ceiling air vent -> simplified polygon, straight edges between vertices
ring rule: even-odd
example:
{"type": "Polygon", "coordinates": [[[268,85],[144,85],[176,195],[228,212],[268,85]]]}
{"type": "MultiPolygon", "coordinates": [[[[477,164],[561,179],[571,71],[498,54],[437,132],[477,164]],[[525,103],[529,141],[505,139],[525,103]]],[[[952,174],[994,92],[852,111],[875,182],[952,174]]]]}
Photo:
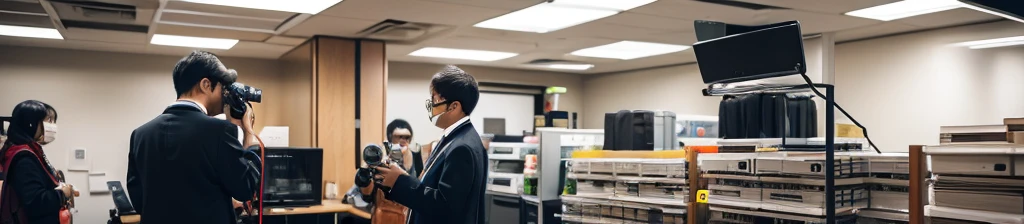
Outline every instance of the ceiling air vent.
{"type": "Polygon", "coordinates": [[[702,2],[721,5],[742,8],[752,10],[775,9],[789,9],[787,8],[779,7],[767,5],[752,3],[738,1],[730,0],[696,0],[702,2]]]}
{"type": "Polygon", "coordinates": [[[136,7],[132,5],[114,4],[110,3],[87,1],[51,1],[54,7],[61,19],[81,20],[95,22],[134,23],[137,16],[136,11],[136,7]]]}
{"type": "Polygon", "coordinates": [[[383,40],[389,43],[400,44],[415,44],[428,39],[454,31],[454,27],[452,26],[402,21],[402,20],[387,19],[369,27],[356,34],[360,37],[370,39],[383,40]]]}

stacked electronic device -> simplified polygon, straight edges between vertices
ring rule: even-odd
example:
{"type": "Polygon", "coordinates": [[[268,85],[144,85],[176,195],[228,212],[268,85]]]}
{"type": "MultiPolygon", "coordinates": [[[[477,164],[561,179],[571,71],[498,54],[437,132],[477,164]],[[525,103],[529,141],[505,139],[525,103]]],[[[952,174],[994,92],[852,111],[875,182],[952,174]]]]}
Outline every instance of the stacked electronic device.
{"type": "Polygon", "coordinates": [[[563,221],[577,223],[685,223],[686,202],[688,197],[686,159],[627,159],[605,158],[573,158],[571,164],[569,178],[576,181],[576,191],[562,196],[562,200],[565,210],[562,216],[563,221]]]}
{"type": "Polygon", "coordinates": [[[925,147],[925,153],[929,155],[932,174],[929,204],[925,209],[925,215],[930,217],[933,223],[964,222],[1009,223],[1024,223],[1024,146],[1017,140],[1023,136],[1020,131],[1024,129],[1020,118],[1005,119],[1004,125],[970,126],[949,126],[940,128],[940,146],[925,147]]]}
{"type": "Polygon", "coordinates": [[[719,144],[730,147],[735,151],[748,151],[739,153],[702,154],[697,157],[701,164],[702,177],[709,179],[711,223],[761,223],[768,219],[789,223],[824,223],[826,214],[825,193],[825,166],[833,166],[835,171],[835,201],[837,223],[858,223],[858,210],[884,214],[864,221],[884,221],[906,222],[900,218],[906,216],[908,198],[906,193],[908,168],[907,155],[879,155],[873,152],[862,152],[862,139],[836,138],[836,151],[833,164],[825,164],[824,147],[818,147],[818,151],[811,150],[819,139],[806,139],[787,139],[785,144],[778,139],[720,140],[719,144]]]}
{"type": "Polygon", "coordinates": [[[866,153],[860,156],[868,161],[868,175],[862,179],[869,192],[870,197],[868,207],[858,210],[858,223],[872,224],[877,223],[909,223],[909,178],[910,168],[908,155],[904,153],[892,153],[882,154],[866,153]]]}

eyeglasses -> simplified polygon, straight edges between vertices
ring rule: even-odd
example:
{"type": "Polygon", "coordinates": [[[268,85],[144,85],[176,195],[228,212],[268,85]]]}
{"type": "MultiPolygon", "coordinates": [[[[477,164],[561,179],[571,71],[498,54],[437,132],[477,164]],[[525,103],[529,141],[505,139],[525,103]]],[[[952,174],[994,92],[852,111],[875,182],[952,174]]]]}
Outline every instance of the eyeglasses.
{"type": "Polygon", "coordinates": [[[426,109],[428,112],[432,112],[432,109],[435,107],[443,105],[447,105],[451,103],[447,100],[445,101],[437,103],[434,103],[432,99],[427,99],[425,103],[426,109]]]}
{"type": "Polygon", "coordinates": [[[394,135],[391,137],[395,140],[411,140],[412,136],[410,135],[394,135]]]}

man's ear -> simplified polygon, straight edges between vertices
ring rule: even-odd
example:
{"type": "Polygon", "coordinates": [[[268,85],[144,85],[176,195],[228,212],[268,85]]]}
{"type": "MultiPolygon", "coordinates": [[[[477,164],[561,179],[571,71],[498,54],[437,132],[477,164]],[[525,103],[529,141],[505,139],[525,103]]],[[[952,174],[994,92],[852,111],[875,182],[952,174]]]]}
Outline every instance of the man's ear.
{"type": "Polygon", "coordinates": [[[461,110],[461,102],[459,101],[455,101],[450,104],[449,105],[448,110],[449,108],[448,112],[455,111],[456,109],[461,110]]]}

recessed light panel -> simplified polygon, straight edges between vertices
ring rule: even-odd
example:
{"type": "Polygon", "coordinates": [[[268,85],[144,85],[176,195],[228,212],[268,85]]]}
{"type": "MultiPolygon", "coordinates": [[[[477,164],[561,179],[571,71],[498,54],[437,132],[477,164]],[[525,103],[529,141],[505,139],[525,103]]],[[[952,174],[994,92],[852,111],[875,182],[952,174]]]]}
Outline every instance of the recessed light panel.
{"type": "Polygon", "coordinates": [[[477,50],[445,48],[427,47],[415,51],[409,54],[411,56],[426,57],[443,58],[482,61],[495,61],[512,57],[518,55],[517,53],[504,52],[477,50]]]}
{"type": "Polygon", "coordinates": [[[277,11],[312,14],[316,14],[342,1],[343,0],[182,0],[184,1],[205,4],[244,8],[277,11]]]}
{"type": "Polygon", "coordinates": [[[558,30],[611,16],[630,9],[651,3],[655,0],[637,0],[633,1],[625,0],[560,0],[539,4],[475,24],[475,27],[516,31],[540,33],[545,33],[558,30]]]}
{"type": "Polygon", "coordinates": [[[541,66],[553,69],[574,70],[586,70],[594,67],[594,65],[590,64],[550,64],[546,65],[541,66]]]}
{"type": "Polygon", "coordinates": [[[955,0],[904,0],[898,2],[857,10],[845,13],[846,15],[859,17],[878,20],[887,21],[920,15],[938,12],[958,8],[965,5],[955,0]]]}
{"type": "Polygon", "coordinates": [[[571,53],[573,55],[589,57],[608,58],[628,60],[682,51],[690,48],[690,46],[658,43],[631,41],[621,41],[615,43],[599,46],[578,50],[571,53]]]}
{"type": "Polygon", "coordinates": [[[44,28],[32,27],[18,26],[0,25],[0,35],[8,36],[25,37],[35,38],[54,39],[63,39],[62,35],[60,34],[58,30],[50,28],[44,28]]]}
{"type": "Polygon", "coordinates": [[[180,36],[172,35],[154,34],[151,40],[151,44],[158,45],[185,47],[195,48],[218,49],[230,49],[240,40],[232,39],[212,38],[200,37],[180,36]]]}
{"type": "Polygon", "coordinates": [[[1020,45],[1024,45],[1024,36],[1018,36],[1014,37],[1011,37],[983,40],[964,42],[956,44],[958,46],[963,46],[967,47],[971,49],[980,49],[1000,47],[1020,45]]]}

